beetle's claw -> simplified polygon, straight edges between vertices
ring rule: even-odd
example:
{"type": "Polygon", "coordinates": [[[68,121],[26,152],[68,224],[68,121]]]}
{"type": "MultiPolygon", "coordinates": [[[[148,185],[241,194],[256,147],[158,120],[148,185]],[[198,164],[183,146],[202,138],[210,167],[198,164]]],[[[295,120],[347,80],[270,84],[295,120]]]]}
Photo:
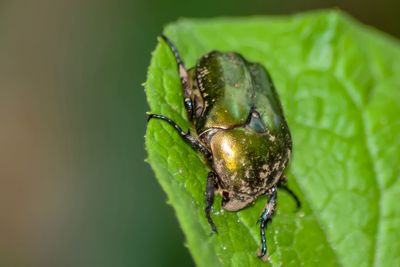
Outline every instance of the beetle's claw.
{"type": "Polygon", "coordinates": [[[218,234],[218,232],[217,228],[214,224],[210,224],[211,230],[210,234],[208,235],[210,236],[214,236],[212,235],[218,234]]]}
{"type": "Polygon", "coordinates": [[[148,122],[153,118],[154,114],[148,114],[147,117],[147,122],[148,122]]]}
{"type": "Polygon", "coordinates": [[[218,234],[218,231],[216,226],[213,222],[211,223],[210,224],[211,230],[211,234],[218,234]]]}
{"type": "Polygon", "coordinates": [[[218,231],[216,227],[214,226],[215,227],[211,227],[211,231],[209,235],[212,236],[219,233],[218,232],[218,231]]]}
{"type": "Polygon", "coordinates": [[[258,251],[257,256],[264,261],[267,261],[268,260],[267,251],[266,245],[264,244],[258,251]]]}
{"type": "Polygon", "coordinates": [[[264,254],[260,251],[259,251],[257,256],[263,261],[266,262],[270,259],[269,258],[266,254],[262,255],[264,254]]]}
{"type": "Polygon", "coordinates": [[[295,210],[296,212],[300,210],[302,206],[300,200],[299,199],[295,199],[296,203],[296,209],[295,210]]]}

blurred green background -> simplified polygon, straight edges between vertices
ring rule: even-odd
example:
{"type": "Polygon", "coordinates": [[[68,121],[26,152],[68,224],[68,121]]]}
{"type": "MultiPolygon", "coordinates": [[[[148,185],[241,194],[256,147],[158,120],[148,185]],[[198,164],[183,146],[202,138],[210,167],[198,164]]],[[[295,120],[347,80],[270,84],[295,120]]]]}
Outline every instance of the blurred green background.
{"type": "Polygon", "coordinates": [[[175,1],[149,0],[145,1],[111,0],[88,1],[62,0],[12,1],[0,0],[0,266],[192,266],[193,262],[184,244],[184,238],[170,206],[166,205],[166,197],[157,183],[149,166],[145,163],[144,138],[147,106],[142,86],[150,59],[150,54],[156,44],[156,38],[162,31],[163,25],[180,17],[206,17],[226,15],[285,14],[318,8],[339,7],[364,22],[396,36],[400,36],[399,4],[394,1],[272,1],[264,0],[236,1],[175,1]]]}

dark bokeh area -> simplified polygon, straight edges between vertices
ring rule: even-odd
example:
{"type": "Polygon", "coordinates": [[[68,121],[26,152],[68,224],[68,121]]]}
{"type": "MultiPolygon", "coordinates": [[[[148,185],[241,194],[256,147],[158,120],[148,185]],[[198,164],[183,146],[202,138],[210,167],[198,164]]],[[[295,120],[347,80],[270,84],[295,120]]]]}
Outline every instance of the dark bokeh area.
{"type": "Polygon", "coordinates": [[[253,1],[191,1],[167,1],[155,0],[139,1],[117,0],[83,1],[65,0],[9,1],[5,0],[0,3],[0,266],[190,266],[194,264],[184,244],[184,238],[170,206],[166,205],[167,201],[150,168],[145,162],[144,140],[147,106],[142,86],[153,48],[164,24],[182,17],[202,17],[265,14],[285,14],[318,8],[339,7],[364,22],[396,36],[400,36],[399,4],[394,1],[253,1]]]}

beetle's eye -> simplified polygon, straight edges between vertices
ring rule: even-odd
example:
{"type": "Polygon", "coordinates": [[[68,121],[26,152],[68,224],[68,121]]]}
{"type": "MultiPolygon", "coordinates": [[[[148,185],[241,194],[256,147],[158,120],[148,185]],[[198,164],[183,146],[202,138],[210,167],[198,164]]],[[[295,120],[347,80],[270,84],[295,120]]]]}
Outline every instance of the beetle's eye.
{"type": "Polygon", "coordinates": [[[194,108],[192,106],[192,103],[190,99],[185,99],[185,102],[186,108],[190,109],[194,108]]]}

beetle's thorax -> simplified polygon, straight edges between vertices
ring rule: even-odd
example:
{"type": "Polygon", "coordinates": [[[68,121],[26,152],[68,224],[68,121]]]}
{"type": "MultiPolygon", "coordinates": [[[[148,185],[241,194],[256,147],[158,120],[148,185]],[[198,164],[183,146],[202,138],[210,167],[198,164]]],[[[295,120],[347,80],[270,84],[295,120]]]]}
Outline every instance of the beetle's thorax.
{"type": "Polygon", "coordinates": [[[220,128],[225,129],[244,124],[248,114],[249,108],[252,103],[252,97],[253,93],[251,76],[247,68],[245,60],[239,55],[235,53],[222,53],[214,51],[201,57],[195,68],[190,70],[190,76],[192,88],[193,100],[196,111],[194,121],[197,131],[200,132],[210,128],[220,128]]]}

